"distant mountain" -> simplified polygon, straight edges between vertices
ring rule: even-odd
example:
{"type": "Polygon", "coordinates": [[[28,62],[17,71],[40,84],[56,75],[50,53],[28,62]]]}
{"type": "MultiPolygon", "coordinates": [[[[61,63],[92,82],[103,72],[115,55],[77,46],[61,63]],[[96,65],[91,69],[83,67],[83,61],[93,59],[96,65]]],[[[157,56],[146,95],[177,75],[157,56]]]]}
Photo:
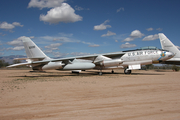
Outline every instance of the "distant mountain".
{"type": "Polygon", "coordinates": [[[11,55],[9,56],[0,56],[0,60],[5,60],[3,61],[10,63],[8,64],[12,64],[14,59],[17,58],[26,58],[28,56],[18,55],[11,55]]]}

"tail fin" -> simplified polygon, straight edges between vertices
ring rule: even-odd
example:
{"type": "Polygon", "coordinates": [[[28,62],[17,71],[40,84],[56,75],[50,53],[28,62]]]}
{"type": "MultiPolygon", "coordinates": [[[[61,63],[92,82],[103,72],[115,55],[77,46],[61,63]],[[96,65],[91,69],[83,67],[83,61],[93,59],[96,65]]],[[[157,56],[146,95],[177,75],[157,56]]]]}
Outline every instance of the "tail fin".
{"type": "Polygon", "coordinates": [[[45,55],[39,47],[28,37],[23,37],[22,39],[24,46],[27,56],[27,58],[28,58],[34,61],[46,59],[51,59],[49,57],[45,55]]]}
{"type": "Polygon", "coordinates": [[[175,54],[174,58],[180,58],[180,52],[178,48],[162,33],[159,33],[159,37],[162,49],[170,51],[174,53],[175,54]]]}

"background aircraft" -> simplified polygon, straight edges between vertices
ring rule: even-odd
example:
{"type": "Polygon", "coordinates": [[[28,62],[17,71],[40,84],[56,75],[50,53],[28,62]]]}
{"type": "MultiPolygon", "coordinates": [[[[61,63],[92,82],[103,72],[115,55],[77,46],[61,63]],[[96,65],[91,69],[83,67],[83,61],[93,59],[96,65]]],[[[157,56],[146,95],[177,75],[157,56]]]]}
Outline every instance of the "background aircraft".
{"type": "Polygon", "coordinates": [[[168,60],[161,62],[164,64],[173,64],[180,65],[180,52],[178,48],[162,33],[159,33],[159,37],[162,49],[170,51],[174,53],[176,55],[174,57],[168,60]]]}
{"type": "MultiPolygon", "coordinates": [[[[114,73],[113,69],[123,68],[125,74],[130,74],[131,70],[140,69],[142,65],[145,65],[154,63],[158,63],[162,61],[164,61],[173,57],[175,55],[174,54],[168,51],[161,50],[154,47],[147,47],[140,49],[127,51],[110,53],[102,54],[91,55],[75,57],[71,57],[58,59],[52,59],[45,55],[35,43],[28,37],[25,37],[22,39],[27,56],[27,58],[23,58],[28,62],[24,63],[14,64],[7,67],[11,67],[22,66],[26,65],[30,67],[34,70],[38,70],[38,71],[54,69],[59,70],[80,70],[95,69],[100,70],[100,75],[102,75],[102,70],[107,69],[111,69],[114,73]]],[[[15,60],[22,60],[22,58],[18,59],[15,60]]]]}

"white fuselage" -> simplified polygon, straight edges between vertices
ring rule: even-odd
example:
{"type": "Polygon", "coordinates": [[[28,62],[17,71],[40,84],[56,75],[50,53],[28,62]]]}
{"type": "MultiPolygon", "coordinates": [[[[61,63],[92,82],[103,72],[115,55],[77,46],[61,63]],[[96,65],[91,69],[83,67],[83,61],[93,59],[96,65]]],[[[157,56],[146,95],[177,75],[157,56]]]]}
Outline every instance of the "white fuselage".
{"type": "MultiPolygon", "coordinates": [[[[172,56],[173,58],[173,53],[167,51],[157,50],[138,50],[134,51],[129,51],[125,52],[125,54],[121,57],[120,58],[116,58],[116,60],[122,61],[118,63],[120,64],[115,63],[117,64],[115,65],[110,67],[108,66],[97,66],[96,69],[109,69],[124,68],[129,67],[131,69],[140,69],[141,67],[141,65],[146,65],[155,63],[159,63],[159,61],[163,61],[171,58],[172,56]]],[[[105,60],[104,62],[106,62],[105,60]]]]}

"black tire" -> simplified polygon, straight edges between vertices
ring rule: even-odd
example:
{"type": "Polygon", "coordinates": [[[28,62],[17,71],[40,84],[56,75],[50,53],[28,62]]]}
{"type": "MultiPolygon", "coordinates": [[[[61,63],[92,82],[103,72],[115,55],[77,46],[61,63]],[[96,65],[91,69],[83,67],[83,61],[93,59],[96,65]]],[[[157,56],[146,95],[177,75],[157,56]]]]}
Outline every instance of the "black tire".
{"type": "Polygon", "coordinates": [[[124,69],[124,74],[131,74],[131,70],[124,69]]]}
{"type": "Polygon", "coordinates": [[[99,72],[100,77],[102,74],[102,72],[99,72]]]}

